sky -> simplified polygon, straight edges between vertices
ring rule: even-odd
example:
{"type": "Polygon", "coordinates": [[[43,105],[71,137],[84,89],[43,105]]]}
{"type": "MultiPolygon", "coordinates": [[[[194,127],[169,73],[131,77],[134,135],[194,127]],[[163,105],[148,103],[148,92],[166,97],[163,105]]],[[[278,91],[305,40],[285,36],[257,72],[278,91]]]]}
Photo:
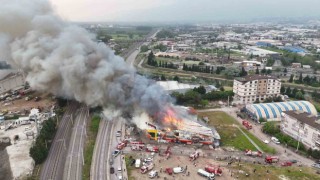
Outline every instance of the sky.
{"type": "Polygon", "coordinates": [[[72,21],[87,22],[93,21],[98,22],[209,22],[229,20],[234,21],[245,21],[257,19],[278,17],[282,18],[309,17],[320,17],[320,0],[49,0],[53,3],[54,8],[59,15],[66,20],[72,21]]]}

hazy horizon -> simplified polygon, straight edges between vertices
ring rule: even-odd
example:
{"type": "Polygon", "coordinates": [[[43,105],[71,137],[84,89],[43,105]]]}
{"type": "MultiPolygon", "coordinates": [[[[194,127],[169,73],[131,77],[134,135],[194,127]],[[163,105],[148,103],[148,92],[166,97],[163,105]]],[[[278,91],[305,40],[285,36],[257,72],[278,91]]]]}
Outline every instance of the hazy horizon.
{"type": "Polygon", "coordinates": [[[225,21],[240,22],[248,22],[260,19],[300,19],[307,18],[320,19],[320,12],[318,7],[320,7],[320,1],[316,0],[236,0],[199,0],[195,1],[183,0],[76,0],[50,0],[58,14],[64,19],[69,21],[80,22],[161,22],[221,22],[225,21]]]}

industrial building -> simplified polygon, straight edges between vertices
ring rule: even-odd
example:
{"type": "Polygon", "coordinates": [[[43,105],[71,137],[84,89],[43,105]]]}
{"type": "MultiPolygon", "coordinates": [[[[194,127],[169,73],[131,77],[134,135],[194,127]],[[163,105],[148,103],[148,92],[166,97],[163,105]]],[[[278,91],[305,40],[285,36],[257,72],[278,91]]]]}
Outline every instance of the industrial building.
{"type": "Polygon", "coordinates": [[[245,106],[246,111],[253,119],[258,120],[262,118],[269,120],[279,121],[281,120],[281,116],[283,112],[292,111],[292,110],[297,111],[297,110],[308,113],[308,114],[316,116],[317,115],[317,111],[314,106],[314,105],[307,101],[290,101],[286,102],[266,103],[254,104],[250,104],[245,106]]]}
{"type": "Polygon", "coordinates": [[[273,76],[257,75],[249,75],[247,76],[242,78],[234,79],[233,88],[234,95],[234,99],[233,104],[245,104],[252,103],[256,101],[263,101],[267,98],[280,96],[281,81],[277,78],[273,76]]]}
{"type": "Polygon", "coordinates": [[[163,90],[165,90],[170,93],[173,92],[177,92],[184,93],[189,90],[193,89],[200,86],[201,85],[192,85],[188,84],[180,83],[176,81],[159,81],[156,83],[165,89],[163,90]]]}
{"type": "Polygon", "coordinates": [[[318,120],[316,116],[311,115],[308,113],[300,111],[287,111],[282,113],[281,130],[286,134],[290,136],[298,141],[302,143],[306,146],[313,149],[320,149],[320,120],[318,120]]]}

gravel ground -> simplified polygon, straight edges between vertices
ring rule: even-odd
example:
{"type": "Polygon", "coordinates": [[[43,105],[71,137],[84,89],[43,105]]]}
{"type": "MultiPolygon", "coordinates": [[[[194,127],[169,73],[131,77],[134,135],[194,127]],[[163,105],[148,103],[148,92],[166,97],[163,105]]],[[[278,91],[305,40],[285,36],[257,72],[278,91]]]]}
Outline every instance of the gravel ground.
{"type": "MultiPolygon", "coordinates": [[[[208,159],[201,157],[199,157],[196,161],[192,162],[191,162],[187,156],[171,156],[167,161],[165,157],[159,156],[157,153],[154,159],[155,166],[153,170],[156,170],[161,173],[159,173],[159,177],[158,179],[177,180],[193,180],[198,179],[196,180],[207,179],[197,174],[198,169],[202,168],[203,170],[205,166],[207,164],[219,165],[222,165],[222,163],[217,161],[215,161],[212,159],[208,159]],[[165,168],[170,168],[177,167],[180,166],[186,168],[187,165],[187,171],[185,172],[190,172],[189,176],[188,177],[186,173],[175,174],[171,175],[171,176],[164,172],[163,172],[165,168]],[[192,163],[196,162],[196,166],[192,163]],[[162,172],[160,172],[161,167],[162,168],[162,172]]],[[[135,169],[134,171],[133,169],[131,176],[135,178],[135,180],[144,180],[151,179],[148,177],[148,173],[144,174],[140,174],[140,169],[135,169]]],[[[223,171],[223,173],[221,177],[217,177],[217,179],[231,180],[232,179],[230,175],[229,171],[230,170],[225,167],[221,167],[223,171]]],[[[135,156],[138,158],[139,156],[140,155],[135,156]]],[[[146,154],[148,153],[143,153],[146,154]]]]}

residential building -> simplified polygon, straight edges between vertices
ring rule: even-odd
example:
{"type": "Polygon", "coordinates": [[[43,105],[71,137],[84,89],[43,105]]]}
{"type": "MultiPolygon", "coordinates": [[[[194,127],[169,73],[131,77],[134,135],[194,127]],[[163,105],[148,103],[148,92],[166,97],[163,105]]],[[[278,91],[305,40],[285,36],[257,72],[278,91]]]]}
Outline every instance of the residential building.
{"type": "Polygon", "coordinates": [[[320,150],[320,120],[317,119],[317,117],[308,113],[300,111],[287,111],[282,113],[281,130],[288,135],[302,143],[309,148],[316,149],[320,150]]]}
{"type": "Polygon", "coordinates": [[[248,75],[248,76],[241,78],[235,79],[233,85],[234,99],[234,103],[237,104],[245,104],[252,103],[256,101],[263,101],[267,98],[272,97],[276,97],[280,95],[281,81],[281,80],[273,76],[265,75],[248,75]]]}

